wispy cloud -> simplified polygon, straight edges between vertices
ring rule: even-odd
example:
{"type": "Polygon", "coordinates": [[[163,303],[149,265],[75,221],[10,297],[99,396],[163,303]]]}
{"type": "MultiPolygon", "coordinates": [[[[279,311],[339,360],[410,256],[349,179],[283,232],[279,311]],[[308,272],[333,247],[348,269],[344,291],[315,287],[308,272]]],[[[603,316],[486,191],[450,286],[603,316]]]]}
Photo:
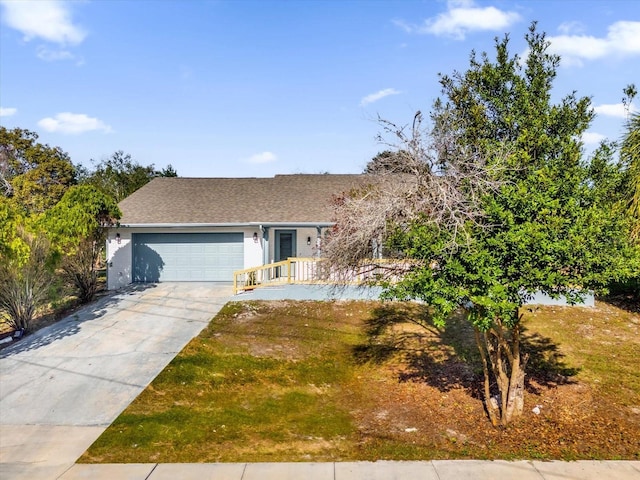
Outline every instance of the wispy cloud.
{"type": "Polygon", "coordinates": [[[17,108],[7,107],[0,107],[0,117],[6,117],[11,116],[17,113],[17,108]]]}
{"type": "Polygon", "coordinates": [[[415,32],[418,27],[415,25],[408,23],[403,20],[397,19],[393,19],[392,23],[403,30],[407,33],[415,33],[415,32]]]}
{"type": "Polygon", "coordinates": [[[108,133],[112,131],[111,127],[100,120],[96,118],[87,116],[86,114],[78,114],[67,112],[62,112],[53,117],[49,117],[42,119],[37,123],[40,127],[49,132],[68,134],[78,134],[93,131],[101,131],[108,133]]]}
{"type": "Polygon", "coordinates": [[[3,22],[8,26],[21,32],[24,36],[24,41],[29,41],[35,38],[63,45],[76,45],[81,43],[86,36],[86,31],[73,23],[70,8],[67,2],[55,0],[23,0],[19,1],[5,0],[0,0],[4,11],[3,22]]]}
{"type": "Polygon", "coordinates": [[[585,26],[583,23],[576,21],[570,21],[568,22],[564,22],[558,26],[558,30],[563,34],[567,35],[576,34],[582,34],[585,30],[585,26]]]}
{"type": "Polygon", "coordinates": [[[582,66],[584,60],[594,60],[610,56],[627,56],[640,55],[640,22],[628,21],[618,21],[609,26],[606,37],[597,37],[580,34],[572,35],[566,34],[546,37],[551,43],[549,51],[561,55],[564,65],[582,66]]]}
{"type": "Polygon", "coordinates": [[[596,145],[598,144],[607,138],[606,136],[596,132],[587,132],[583,133],[581,138],[582,142],[586,145],[596,145]]]}
{"type": "Polygon", "coordinates": [[[246,162],[252,164],[263,164],[275,162],[277,160],[277,156],[273,153],[268,151],[267,151],[255,154],[250,157],[246,159],[246,162]]]}
{"type": "Polygon", "coordinates": [[[627,118],[627,113],[632,113],[638,111],[637,107],[632,103],[629,107],[628,111],[623,103],[619,103],[615,104],[604,104],[594,107],[595,112],[600,115],[613,117],[620,118],[627,118]]]}
{"type": "Polygon", "coordinates": [[[401,93],[401,92],[393,88],[387,88],[374,93],[368,95],[363,98],[360,103],[360,106],[365,106],[369,104],[373,103],[385,97],[393,95],[397,95],[401,93]]]}
{"type": "Polygon", "coordinates": [[[521,17],[517,12],[502,10],[492,6],[484,7],[477,6],[473,0],[448,0],[447,5],[447,11],[431,18],[427,19],[421,25],[413,25],[396,19],[394,23],[408,33],[427,34],[452,38],[463,41],[468,33],[479,31],[491,31],[502,30],[519,21],[521,17]]]}
{"type": "Polygon", "coordinates": [[[51,62],[55,61],[68,60],[75,60],[76,56],[68,50],[64,49],[51,49],[41,44],[37,49],[37,57],[45,61],[51,62]]]}

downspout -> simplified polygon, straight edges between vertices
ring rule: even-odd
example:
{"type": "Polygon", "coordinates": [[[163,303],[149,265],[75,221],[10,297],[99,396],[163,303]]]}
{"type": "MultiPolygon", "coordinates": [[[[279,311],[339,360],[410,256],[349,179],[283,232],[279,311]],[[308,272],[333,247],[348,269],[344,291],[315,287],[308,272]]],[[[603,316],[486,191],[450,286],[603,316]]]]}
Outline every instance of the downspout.
{"type": "Polygon", "coordinates": [[[261,225],[260,226],[262,232],[263,242],[263,265],[267,265],[269,262],[269,227],[265,227],[261,225]]]}
{"type": "Polygon", "coordinates": [[[322,244],[322,227],[318,226],[316,226],[317,235],[316,242],[316,254],[318,258],[321,257],[322,251],[321,252],[322,244]]]}

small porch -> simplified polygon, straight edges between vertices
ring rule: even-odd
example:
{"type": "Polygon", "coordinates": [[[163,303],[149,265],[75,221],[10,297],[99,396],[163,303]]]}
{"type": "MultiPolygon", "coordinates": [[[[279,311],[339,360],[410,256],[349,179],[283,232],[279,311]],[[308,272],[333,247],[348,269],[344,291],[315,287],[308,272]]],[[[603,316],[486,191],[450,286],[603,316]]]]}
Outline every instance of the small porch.
{"type": "Polygon", "coordinates": [[[244,301],[249,301],[253,300],[262,301],[286,300],[301,301],[353,300],[373,301],[378,300],[382,292],[382,288],[378,286],[348,285],[310,284],[281,284],[249,290],[240,291],[233,300],[244,301]]]}
{"type": "MultiPolygon", "coordinates": [[[[334,274],[329,270],[325,259],[310,257],[291,257],[281,261],[241,270],[234,272],[233,279],[234,295],[243,292],[251,291],[260,287],[280,287],[290,285],[304,285],[323,286],[327,289],[334,289],[338,290],[344,286],[359,286],[383,275],[386,261],[382,259],[377,259],[351,272],[347,276],[334,274]]],[[[306,289],[310,291],[314,289],[306,289]]]]}

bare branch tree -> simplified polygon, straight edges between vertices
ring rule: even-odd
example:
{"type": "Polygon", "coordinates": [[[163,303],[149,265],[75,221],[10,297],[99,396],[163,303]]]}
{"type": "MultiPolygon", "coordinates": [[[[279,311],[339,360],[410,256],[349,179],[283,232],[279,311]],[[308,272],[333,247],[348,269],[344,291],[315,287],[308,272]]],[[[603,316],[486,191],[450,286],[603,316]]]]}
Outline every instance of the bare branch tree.
{"type": "MultiPolygon", "coordinates": [[[[369,168],[362,187],[335,197],[335,226],[331,231],[323,252],[328,259],[326,275],[341,276],[346,280],[357,269],[376,269],[378,280],[395,276],[412,268],[394,252],[386,251],[384,257],[396,260],[387,264],[372,261],[394,229],[406,227],[418,219],[425,224],[454,233],[451,239],[451,249],[460,245],[460,235],[465,235],[465,224],[475,221],[483,214],[479,202],[484,192],[496,189],[499,185],[497,172],[503,164],[498,157],[489,162],[477,151],[458,142],[455,129],[441,127],[429,129],[425,128],[422,113],[417,111],[411,125],[399,126],[392,122],[379,118],[383,131],[377,139],[392,150],[389,164],[379,162],[374,168],[369,168]]],[[[500,155],[508,154],[506,147],[500,155]]]]}

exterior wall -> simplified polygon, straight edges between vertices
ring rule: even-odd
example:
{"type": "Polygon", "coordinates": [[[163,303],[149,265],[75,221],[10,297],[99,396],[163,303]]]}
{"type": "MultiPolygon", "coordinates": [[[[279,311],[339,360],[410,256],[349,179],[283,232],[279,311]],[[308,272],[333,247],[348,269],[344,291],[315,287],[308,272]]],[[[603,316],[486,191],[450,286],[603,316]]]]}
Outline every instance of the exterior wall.
{"type": "Polygon", "coordinates": [[[317,255],[317,230],[315,227],[311,228],[297,228],[275,227],[269,227],[269,263],[275,263],[275,234],[276,230],[296,230],[296,257],[313,257],[317,255]],[[310,236],[310,245],[307,245],[307,240],[310,236]]]}
{"type": "MultiPolygon", "coordinates": [[[[127,228],[121,227],[110,230],[106,243],[107,275],[107,289],[112,290],[121,288],[132,283],[132,268],[133,254],[132,235],[136,233],[219,233],[242,232],[244,236],[244,269],[261,265],[263,256],[261,236],[259,228],[251,228],[247,227],[237,228],[127,228]],[[254,241],[254,232],[258,234],[258,242],[254,241]],[[116,234],[120,234],[120,243],[118,243],[116,234]]],[[[230,282],[234,279],[229,278],[230,282]]]]}
{"type": "Polygon", "coordinates": [[[317,234],[317,230],[314,228],[301,228],[297,230],[297,244],[296,249],[297,253],[297,257],[311,257],[316,256],[317,252],[316,244],[317,234]],[[307,245],[307,239],[310,238],[310,243],[311,244],[307,245]]]}
{"type": "MultiPolygon", "coordinates": [[[[217,233],[242,232],[244,236],[244,268],[250,268],[262,265],[264,261],[263,245],[264,241],[260,227],[228,228],[205,228],[115,228],[110,230],[106,244],[107,272],[107,288],[111,290],[121,288],[132,283],[132,268],[133,254],[132,235],[136,233],[217,233]],[[258,234],[257,243],[254,239],[254,233],[258,234]],[[121,236],[118,244],[117,234],[121,236]]],[[[284,228],[269,227],[269,244],[268,261],[272,263],[275,257],[275,230],[296,230],[296,257],[312,257],[317,255],[317,237],[318,233],[316,228],[284,228]],[[310,245],[306,244],[310,237],[310,245]]]]}
{"type": "Polygon", "coordinates": [[[132,273],[132,242],[131,230],[121,228],[109,231],[108,237],[106,243],[107,279],[107,288],[110,290],[119,289],[131,283],[132,273]],[[116,234],[120,235],[119,244],[117,239],[116,234]]]}
{"type": "MultiPolygon", "coordinates": [[[[531,298],[525,302],[525,305],[535,305],[558,306],[571,306],[564,295],[555,299],[548,295],[542,292],[536,292],[531,298]]],[[[595,307],[595,298],[593,292],[591,291],[585,293],[584,303],[579,303],[572,306],[580,307],[595,307]]]]}
{"type": "MultiPolygon", "coordinates": [[[[263,264],[263,244],[261,230],[257,227],[251,230],[244,230],[244,268],[250,268],[259,266],[263,264]],[[257,233],[257,241],[254,240],[254,233],[257,233]]],[[[231,282],[234,279],[230,279],[231,282]]]]}

